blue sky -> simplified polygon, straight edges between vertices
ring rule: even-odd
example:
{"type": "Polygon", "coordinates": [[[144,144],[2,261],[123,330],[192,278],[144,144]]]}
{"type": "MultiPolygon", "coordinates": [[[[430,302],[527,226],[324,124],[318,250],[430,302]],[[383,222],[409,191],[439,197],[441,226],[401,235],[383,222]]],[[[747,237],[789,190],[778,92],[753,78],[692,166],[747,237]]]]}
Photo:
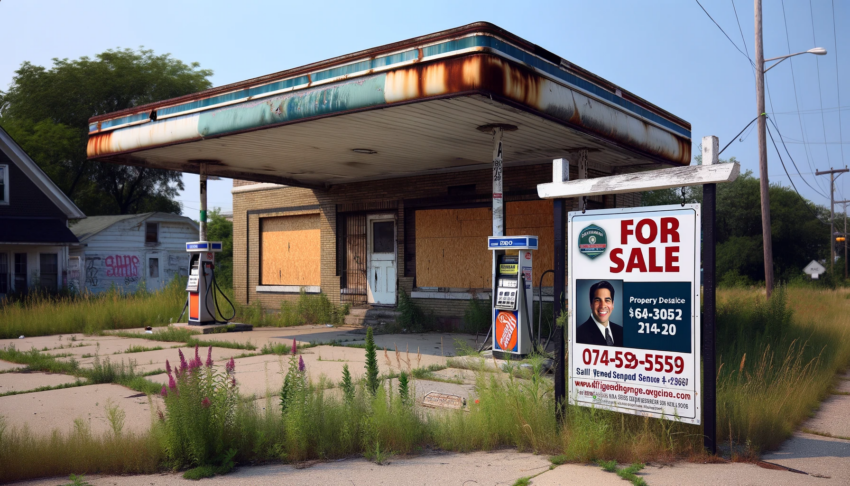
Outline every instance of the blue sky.
{"type": "MultiPolygon", "coordinates": [[[[52,58],[91,56],[107,49],[143,46],[214,70],[213,84],[217,86],[477,21],[489,21],[551,51],[691,122],[695,153],[702,136],[718,135],[722,147],[756,115],[754,76],[751,65],[693,1],[597,1],[507,2],[501,1],[431,2],[427,5],[383,2],[242,2],[173,0],[117,1],[0,0],[0,42],[5,48],[0,60],[0,89],[6,89],[23,60],[49,67],[52,58]]],[[[766,0],[764,7],[765,58],[769,58],[820,46],[828,49],[828,56],[800,55],[766,73],[770,96],[768,106],[802,175],[802,179],[782,153],[795,185],[806,198],[828,206],[828,177],[815,177],[813,171],[850,165],[850,2],[840,0],[831,1],[766,0]]],[[[754,60],[753,1],[747,0],[699,0],[734,42],[754,60]]],[[[751,129],[724,152],[723,157],[734,156],[757,174],[757,138],[751,129]]],[[[186,216],[198,217],[197,175],[185,175],[186,190],[180,196],[186,216]]],[[[231,210],[230,180],[212,183],[209,204],[231,210]]],[[[769,176],[772,183],[790,184],[769,141],[769,176]]],[[[838,179],[836,199],[850,198],[850,174],[838,179]]]]}

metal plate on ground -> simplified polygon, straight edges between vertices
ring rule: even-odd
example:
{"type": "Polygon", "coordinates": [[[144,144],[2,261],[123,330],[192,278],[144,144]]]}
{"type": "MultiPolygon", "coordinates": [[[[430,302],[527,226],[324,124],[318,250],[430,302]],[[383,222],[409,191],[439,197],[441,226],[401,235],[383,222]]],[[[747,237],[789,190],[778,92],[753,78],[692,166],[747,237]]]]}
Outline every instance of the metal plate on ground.
{"type": "Polygon", "coordinates": [[[421,404],[426,407],[436,408],[457,409],[464,409],[464,401],[462,397],[455,395],[440,393],[432,391],[424,396],[421,404]]]}

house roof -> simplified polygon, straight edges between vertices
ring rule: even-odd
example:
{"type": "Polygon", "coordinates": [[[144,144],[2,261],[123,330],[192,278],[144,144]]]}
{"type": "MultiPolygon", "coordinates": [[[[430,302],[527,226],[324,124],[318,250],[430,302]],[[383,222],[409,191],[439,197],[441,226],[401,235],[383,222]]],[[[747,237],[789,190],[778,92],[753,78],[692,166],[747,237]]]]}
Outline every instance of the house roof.
{"type": "Polygon", "coordinates": [[[12,243],[17,244],[52,244],[64,246],[70,244],[78,244],[79,240],[69,229],[64,221],[56,218],[10,217],[0,217],[0,244],[12,243]]]}
{"type": "Polygon", "coordinates": [[[546,163],[579,151],[589,152],[594,168],[639,170],[691,164],[691,125],[684,120],[534,44],[488,23],[475,23],[198,93],[90,118],[88,152],[89,160],[198,173],[203,163],[208,174],[255,181],[316,188],[363,181],[492,168],[493,127],[512,131],[504,135],[504,166],[546,163]]]}
{"type": "Polygon", "coordinates": [[[80,219],[87,217],[73,202],[41,169],[1,126],[0,128],[0,148],[18,167],[58,208],[65,213],[68,219],[80,219]]]}
{"type": "Polygon", "coordinates": [[[197,230],[198,226],[191,218],[170,213],[156,212],[150,212],[137,214],[121,215],[91,216],[71,226],[70,231],[79,238],[79,242],[85,242],[118,222],[129,221],[139,224],[147,220],[152,219],[157,222],[167,221],[176,222],[182,222],[188,224],[197,230]]]}

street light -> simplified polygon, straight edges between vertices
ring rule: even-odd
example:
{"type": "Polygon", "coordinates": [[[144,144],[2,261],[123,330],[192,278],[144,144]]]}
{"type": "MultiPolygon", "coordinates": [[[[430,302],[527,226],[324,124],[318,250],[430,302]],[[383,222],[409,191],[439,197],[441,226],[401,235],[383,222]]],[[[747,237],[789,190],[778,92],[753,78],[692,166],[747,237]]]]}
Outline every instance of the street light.
{"type": "Polygon", "coordinates": [[[766,297],[770,299],[774,285],[773,258],[771,235],[769,185],[767,165],[765,90],[764,73],[787,58],[802,54],[809,53],[817,55],[824,55],[828,52],[823,48],[814,48],[806,51],[765,60],[763,49],[762,20],[762,0],[754,0],[755,8],[755,59],[758,130],[760,194],[764,259],[766,297]],[[776,60],[774,64],[765,69],[765,63],[776,60]]]}
{"type": "Polygon", "coordinates": [[[765,63],[776,60],[778,61],[763,71],[765,73],[780,63],[784,60],[788,58],[807,53],[821,56],[827,54],[827,50],[825,48],[817,47],[809,50],[787,55],[764,60],[764,64],[765,63]]]}

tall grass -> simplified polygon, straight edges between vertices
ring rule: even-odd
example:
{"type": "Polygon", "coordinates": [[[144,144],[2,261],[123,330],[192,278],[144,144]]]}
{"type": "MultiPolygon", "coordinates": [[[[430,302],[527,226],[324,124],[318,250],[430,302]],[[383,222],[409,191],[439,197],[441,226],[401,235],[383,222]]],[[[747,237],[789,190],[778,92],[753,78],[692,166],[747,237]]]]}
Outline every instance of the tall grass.
{"type": "Polygon", "coordinates": [[[718,292],[717,333],[718,367],[717,384],[718,416],[718,437],[728,438],[745,445],[753,454],[778,447],[812,412],[829,392],[835,381],[837,372],[850,366],[850,302],[846,290],[823,290],[801,287],[779,289],[768,302],[760,290],[731,290],[718,292]]]}
{"type": "Polygon", "coordinates": [[[0,470],[0,482],[10,482],[38,477],[65,476],[73,472],[97,472],[105,474],[149,474],[160,470],[165,457],[164,452],[155,436],[149,433],[136,434],[131,432],[116,433],[111,431],[98,435],[92,433],[86,421],[78,419],[73,430],[69,432],[54,431],[51,435],[38,436],[27,428],[10,428],[0,416],[0,470]]]}
{"type": "MultiPolygon", "coordinates": [[[[341,384],[341,392],[327,390],[326,383],[308,383],[302,363],[293,355],[280,408],[275,410],[269,398],[264,407],[252,400],[227,400],[226,426],[209,435],[202,424],[195,437],[177,442],[215,441],[214,457],[235,450],[219,461],[250,462],[276,460],[295,462],[361,454],[379,463],[390,453],[412,453],[429,448],[457,451],[490,450],[506,447],[559,456],[559,460],[584,462],[612,459],[622,463],[672,460],[685,457],[702,457],[703,429],[699,426],[575,406],[567,406],[565,422],[556,422],[553,382],[541,376],[542,359],[534,357],[530,374],[478,372],[474,399],[467,410],[425,414],[413,407],[394,379],[380,379],[374,392],[364,382],[341,384]]],[[[847,292],[792,288],[780,290],[768,303],[759,292],[738,289],[719,292],[718,323],[718,437],[731,437],[753,455],[779,445],[814,409],[835,383],[836,372],[850,365],[850,300],[847,292]]],[[[168,439],[167,423],[156,420],[149,436],[104,436],[96,439],[76,431],[72,435],[36,438],[24,430],[0,431],[0,464],[16,461],[12,469],[0,469],[0,481],[55,474],[111,472],[140,472],[175,464],[175,442],[168,439]],[[110,449],[128,447],[131,442],[142,451],[141,458],[128,454],[125,464],[110,449]],[[82,444],[83,452],[61,457],[73,444],[82,444]],[[51,458],[43,468],[38,465],[43,456],[51,458]],[[23,462],[32,469],[16,467],[23,462]]],[[[180,395],[191,402],[187,407],[204,407],[203,397],[210,397],[226,383],[203,390],[203,380],[197,380],[195,391],[180,389],[180,395]]],[[[52,366],[32,351],[24,358],[43,367],[52,366]]],[[[189,434],[195,434],[192,414],[185,413],[189,434]]],[[[179,464],[201,464],[199,460],[183,459],[179,464]]]]}
{"type": "Polygon", "coordinates": [[[96,334],[104,330],[166,325],[172,319],[176,321],[186,300],[185,280],[177,278],[160,290],[148,293],[142,286],[137,292],[127,293],[114,287],[98,295],[89,292],[56,296],[34,293],[18,300],[0,304],[0,339],[16,338],[21,335],[30,336],[76,333],[96,334]]]}
{"type": "Polygon", "coordinates": [[[282,301],[279,312],[266,312],[258,300],[247,306],[236,303],[236,316],[235,321],[250,324],[259,327],[287,327],[308,324],[331,324],[337,326],[343,324],[344,318],[348,313],[350,304],[334,305],[324,293],[308,295],[302,287],[297,301],[282,301]]]}

